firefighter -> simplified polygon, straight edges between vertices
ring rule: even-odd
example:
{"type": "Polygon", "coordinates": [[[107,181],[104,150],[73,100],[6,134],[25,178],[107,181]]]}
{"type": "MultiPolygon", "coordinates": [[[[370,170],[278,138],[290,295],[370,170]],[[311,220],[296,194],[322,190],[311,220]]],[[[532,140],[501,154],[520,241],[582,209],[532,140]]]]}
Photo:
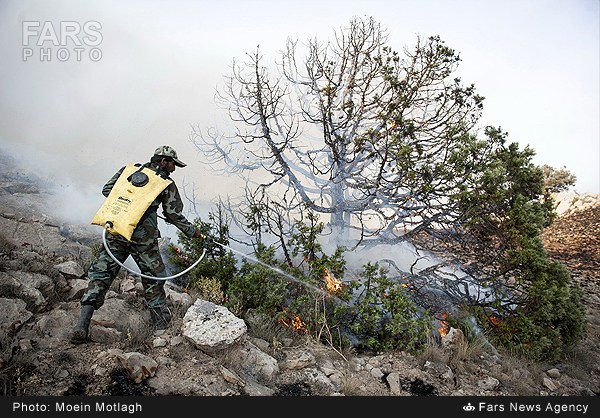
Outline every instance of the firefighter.
{"type": "MultiPolygon", "coordinates": [[[[93,313],[103,305],[106,294],[120,269],[120,265],[112,257],[123,263],[130,255],[142,273],[141,280],[144,290],[144,295],[154,329],[165,329],[171,321],[171,315],[167,305],[164,287],[164,280],[154,280],[143,276],[160,278],[167,277],[165,265],[160,254],[158,244],[160,236],[157,209],[161,206],[165,221],[175,226],[188,238],[205,238],[200,229],[195,227],[182,213],[184,206],[177,187],[169,176],[178,167],[182,168],[187,165],[179,160],[176,151],[168,145],[157,147],[149,162],[135,165],[145,173],[152,173],[145,180],[152,180],[155,173],[166,186],[162,191],[143,197],[148,200],[147,209],[141,214],[129,239],[113,231],[106,234],[106,242],[113,257],[107,252],[105,246],[101,247],[100,252],[89,267],[87,274],[89,284],[80,301],[81,307],[80,318],[72,331],[71,342],[75,344],[88,342],[89,326],[93,313]]],[[[108,200],[115,186],[124,183],[126,165],[115,173],[102,189],[102,193],[108,200]]],[[[132,176],[127,176],[130,181],[132,176]]]]}

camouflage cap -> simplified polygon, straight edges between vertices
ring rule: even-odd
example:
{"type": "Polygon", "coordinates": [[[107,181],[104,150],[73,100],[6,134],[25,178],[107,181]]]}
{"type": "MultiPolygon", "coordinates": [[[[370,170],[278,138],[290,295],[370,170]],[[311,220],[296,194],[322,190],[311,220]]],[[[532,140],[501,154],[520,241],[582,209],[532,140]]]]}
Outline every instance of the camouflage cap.
{"type": "Polygon", "coordinates": [[[164,145],[157,148],[154,153],[155,156],[163,156],[172,158],[176,166],[180,167],[184,167],[187,165],[178,159],[176,151],[171,147],[167,145],[164,145]]]}

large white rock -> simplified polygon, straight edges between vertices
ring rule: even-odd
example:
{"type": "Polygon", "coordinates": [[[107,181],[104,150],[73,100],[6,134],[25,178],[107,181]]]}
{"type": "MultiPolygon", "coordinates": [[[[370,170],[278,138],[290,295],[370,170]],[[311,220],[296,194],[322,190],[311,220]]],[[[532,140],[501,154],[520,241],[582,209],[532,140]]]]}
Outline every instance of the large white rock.
{"type": "Polygon", "coordinates": [[[192,306],[189,307],[183,319],[182,334],[192,342],[197,348],[210,354],[210,353],[224,349],[235,343],[239,342],[243,338],[247,331],[247,327],[244,321],[231,313],[227,308],[201,299],[197,299],[192,306]]]}

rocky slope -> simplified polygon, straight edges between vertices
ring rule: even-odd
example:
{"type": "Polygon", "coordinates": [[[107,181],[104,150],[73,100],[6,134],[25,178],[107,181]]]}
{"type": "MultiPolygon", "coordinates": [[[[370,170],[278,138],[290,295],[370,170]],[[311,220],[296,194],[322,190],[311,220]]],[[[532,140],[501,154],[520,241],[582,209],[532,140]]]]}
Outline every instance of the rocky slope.
{"type": "Polygon", "coordinates": [[[84,272],[99,241],[99,229],[69,224],[46,213],[47,191],[42,183],[10,166],[10,160],[3,157],[0,166],[5,168],[0,186],[0,381],[5,395],[93,395],[288,396],[329,395],[362,396],[564,395],[593,396],[600,393],[599,324],[599,259],[598,246],[600,205],[590,205],[563,216],[543,235],[550,253],[572,269],[574,278],[584,286],[589,325],[586,339],[572,358],[559,364],[534,364],[500,354],[482,344],[468,344],[458,330],[453,330],[419,358],[400,352],[373,354],[342,352],[259,319],[245,318],[249,328],[242,340],[222,350],[208,352],[198,348],[183,332],[183,319],[193,296],[172,285],[168,292],[175,319],[166,331],[151,332],[141,296],[139,280],[123,271],[115,282],[105,305],[93,318],[92,341],[84,345],[72,345],[67,337],[79,314],[78,300],[85,285],[84,272]],[[248,355],[248,347],[258,347],[264,364],[257,364],[257,357],[248,355]]]}

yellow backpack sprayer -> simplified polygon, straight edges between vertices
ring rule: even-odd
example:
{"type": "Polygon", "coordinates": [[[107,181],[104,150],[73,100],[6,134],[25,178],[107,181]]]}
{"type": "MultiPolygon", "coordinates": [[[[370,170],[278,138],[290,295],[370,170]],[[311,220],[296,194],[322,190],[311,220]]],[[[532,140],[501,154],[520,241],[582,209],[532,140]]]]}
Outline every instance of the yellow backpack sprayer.
{"type": "Polygon", "coordinates": [[[162,278],[145,275],[128,268],[115,257],[111,251],[106,240],[106,233],[120,235],[130,241],[133,232],[144,214],[154,200],[173,180],[164,178],[158,173],[146,167],[132,164],[128,164],[120,175],[108,196],[94,216],[91,223],[104,227],[102,238],[104,247],[111,258],[119,265],[134,275],[150,279],[167,281],[182,276],[191,270],[202,260],[206,253],[206,249],[204,249],[199,259],[189,267],[180,273],[162,278]]]}

